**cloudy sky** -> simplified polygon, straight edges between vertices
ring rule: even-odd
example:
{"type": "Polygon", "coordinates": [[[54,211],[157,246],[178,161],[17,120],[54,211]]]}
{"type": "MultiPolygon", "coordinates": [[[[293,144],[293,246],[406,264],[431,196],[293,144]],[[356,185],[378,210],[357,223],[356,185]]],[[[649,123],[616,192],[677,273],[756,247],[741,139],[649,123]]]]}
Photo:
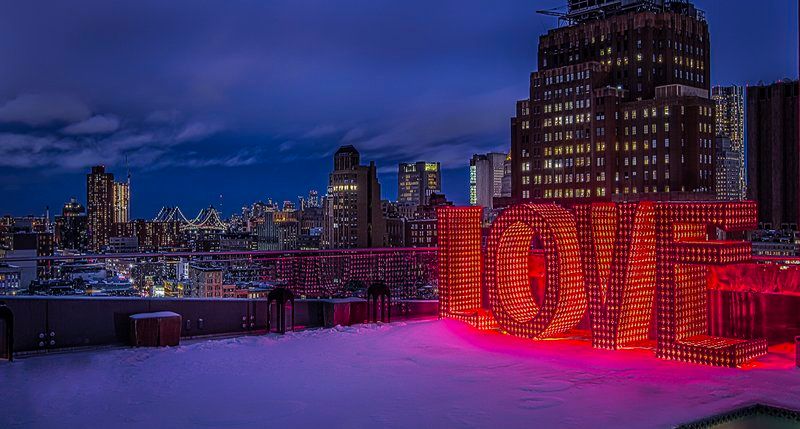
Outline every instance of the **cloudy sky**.
{"type": "MultiPolygon", "coordinates": [[[[0,214],[41,214],[47,205],[56,210],[72,196],[85,201],[85,173],[91,165],[103,163],[118,176],[124,176],[127,164],[133,176],[133,216],[151,218],[161,205],[178,204],[190,214],[209,204],[219,205],[222,193],[226,214],[259,199],[293,199],[313,188],[324,192],[333,152],[340,144],[355,144],[364,159],[378,162],[384,198],[396,197],[396,162],[423,160],[443,162],[445,191],[455,202],[466,202],[468,161],[472,153],[509,149],[509,121],[516,99],[526,98],[528,73],[535,69],[537,37],[556,24],[555,19],[535,14],[535,10],[560,6],[566,0],[257,0],[17,1],[5,0],[0,27],[0,214]]],[[[712,30],[712,83],[753,83],[797,76],[797,1],[713,0],[695,0],[706,11],[712,30]]]]}

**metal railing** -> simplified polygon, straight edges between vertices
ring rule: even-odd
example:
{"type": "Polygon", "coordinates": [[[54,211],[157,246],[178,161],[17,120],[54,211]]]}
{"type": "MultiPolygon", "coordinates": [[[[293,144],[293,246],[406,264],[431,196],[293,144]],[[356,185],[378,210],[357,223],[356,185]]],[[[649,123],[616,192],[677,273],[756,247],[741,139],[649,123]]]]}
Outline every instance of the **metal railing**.
{"type": "Polygon", "coordinates": [[[290,288],[300,297],[314,298],[362,296],[369,285],[381,281],[391,288],[393,296],[402,299],[436,299],[438,289],[437,248],[373,248],[299,251],[240,251],[72,255],[13,258],[0,258],[0,294],[27,295],[68,295],[154,297],[262,298],[268,291],[278,285],[290,288]]]}

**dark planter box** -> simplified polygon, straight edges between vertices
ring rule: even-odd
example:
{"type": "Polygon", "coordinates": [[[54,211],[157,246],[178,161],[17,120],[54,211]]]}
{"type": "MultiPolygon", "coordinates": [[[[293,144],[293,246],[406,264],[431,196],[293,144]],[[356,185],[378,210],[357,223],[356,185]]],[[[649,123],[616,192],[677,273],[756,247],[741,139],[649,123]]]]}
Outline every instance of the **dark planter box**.
{"type": "Polygon", "coordinates": [[[150,347],[177,346],[180,342],[181,325],[182,319],[180,315],[170,312],[158,312],[156,313],[143,313],[130,316],[131,341],[131,345],[135,347],[150,347]]]}

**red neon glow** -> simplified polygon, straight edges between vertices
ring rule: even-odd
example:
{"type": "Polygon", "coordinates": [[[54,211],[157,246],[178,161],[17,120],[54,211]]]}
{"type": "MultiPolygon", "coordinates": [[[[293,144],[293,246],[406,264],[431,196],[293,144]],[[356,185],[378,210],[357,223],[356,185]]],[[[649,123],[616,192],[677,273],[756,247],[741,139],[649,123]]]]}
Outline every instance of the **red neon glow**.
{"type": "Polygon", "coordinates": [[[439,239],[441,315],[467,321],[484,329],[490,327],[492,315],[502,330],[518,336],[539,339],[561,334],[575,327],[585,315],[588,307],[594,347],[615,349],[648,339],[656,339],[656,353],[660,358],[723,366],[737,366],[766,352],[766,340],[730,338],[708,335],[708,274],[710,266],[718,269],[750,260],[750,243],[709,240],[709,228],[717,227],[729,232],[756,228],[756,206],[753,202],[721,203],[645,203],[601,203],[576,206],[573,212],[553,204],[522,204],[505,210],[493,224],[489,238],[486,261],[486,282],[491,313],[482,309],[481,283],[480,208],[444,208],[439,211],[439,239]],[[650,337],[654,302],[656,318],[656,338],[650,337]]]}
{"type": "Polygon", "coordinates": [[[745,292],[772,293],[800,295],[800,265],[786,265],[767,263],[742,263],[710,267],[709,282],[709,289],[745,292]]]}
{"type": "Polygon", "coordinates": [[[489,239],[487,261],[487,283],[492,312],[501,328],[514,335],[533,338],[544,338],[565,332],[575,327],[586,312],[586,297],[574,216],[564,208],[551,204],[524,204],[507,209],[493,224],[489,239]],[[534,284],[539,293],[532,291],[529,263],[531,248],[535,244],[542,246],[545,263],[545,284],[534,284]]]}

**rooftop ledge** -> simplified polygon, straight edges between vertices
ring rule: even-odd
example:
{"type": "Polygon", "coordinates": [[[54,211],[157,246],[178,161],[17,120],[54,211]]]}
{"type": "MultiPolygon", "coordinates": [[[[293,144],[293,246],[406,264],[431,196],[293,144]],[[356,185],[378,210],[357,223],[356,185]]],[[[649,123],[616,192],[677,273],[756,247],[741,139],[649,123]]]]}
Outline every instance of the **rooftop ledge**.
{"type": "Polygon", "coordinates": [[[800,370],[794,367],[793,346],[772,347],[770,354],[743,369],[719,368],[659,360],[648,350],[606,351],[592,348],[589,342],[572,340],[537,342],[491,332],[483,332],[451,320],[426,320],[299,331],[280,336],[275,334],[207,340],[191,340],[178,347],[157,349],[123,348],[37,355],[0,365],[4,391],[0,427],[334,427],[642,427],[670,427],[759,402],[794,409],[800,404],[800,370]]]}

